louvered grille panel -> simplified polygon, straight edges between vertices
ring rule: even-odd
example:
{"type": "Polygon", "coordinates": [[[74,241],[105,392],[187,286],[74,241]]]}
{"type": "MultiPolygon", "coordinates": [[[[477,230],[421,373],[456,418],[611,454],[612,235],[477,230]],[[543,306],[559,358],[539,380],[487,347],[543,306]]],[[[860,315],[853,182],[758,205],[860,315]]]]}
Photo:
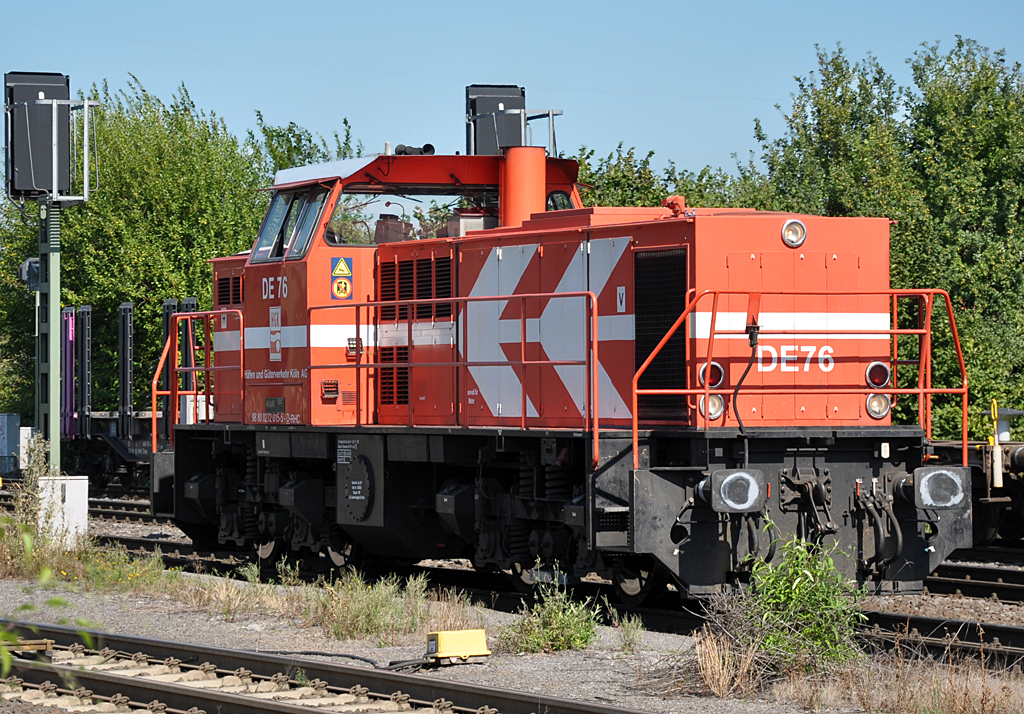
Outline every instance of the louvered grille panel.
{"type": "MultiPolygon", "coordinates": [[[[452,297],[452,261],[450,257],[441,257],[435,259],[435,298],[448,298],[452,297]]],[[[439,320],[451,318],[452,313],[452,305],[449,303],[440,303],[436,305],[436,318],[439,320]]]]}
{"type": "MultiPolygon", "coordinates": [[[[409,368],[405,367],[379,368],[378,386],[379,402],[382,405],[407,405],[409,401],[409,368]]],[[[384,363],[407,362],[409,356],[408,347],[382,347],[379,351],[379,362],[384,363]]]]}
{"type": "Polygon", "coordinates": [[[242,288],[242,276],[235,276],[231,278],[231,297],[233,304],[242,304],[243,301],[242,296],[243,295],[242,288]]]}
{"type": "MultiPolygon", "coordinates": [[[[394,369],[395,375],[395,401],[396,405],[409,405],[409,367],[399,367],[394,369]]],[[[397,347],[395,350],[395,362],[407,362],[409,357],[409,351],[408,347],[397,347]]]]}
{"type": "MultiPolygon", "coordinates": [[[[380,264],[379,298],[381,301],[396,300],[396,265],[393,263],[380,264]]],[[[381,320],[394,320],[396,312],[394,306],[383,306],[381,309],[381,320]]]]}
{"type": "MultiPolygon", "coordinates": [[[[647,358],[685,308],[686,286],[686,252],[682,249],[636,253],[634,266],[635,288],[635,367],[639,367],[647,358]]],[[[641,377],[638,386],[642,389],[665,389],[684,388],[686,384],[685,367],[685,331],[680,327],[641,377]]],[[[670,395],[640,395],[639,400],[639,417],[648,420],[681,420],[687,417],[685,397],[670,395]]]]}
{"type": "MultiPolygon", "coordinates": [[[[399,261],[398,268],[398,300],[412,300],[416,298],[415,287],[415,274],[414,261],[410,260],[399,261]]],[[[399,319],[405,319],[408,317],[408,306],[399,306],[399,319]]]]}
{"type": "MultiPolygon", "coordinates": [[[[395,401],[395,370],[392,368],[380,368],[378,375],[378,394],[381,405],[394,405],[395,401]]],[[[379,351],[379,361],[382,363],[389,363],[394,362],[394,347],[381,347],[379,351]]]]}
{"type": "MultiPolygon", "coordinates": [[[[433,296],[433,267],[431,258],[422,258],[415,261],[416,279],[416,299],[431,299],[433,296]]],[[[416,317],[422,319],[430,319],[433,314],[433,306],[429,304],[417,305],[416,312],[416,317]]]]}
{"type": "Polygon", "coordinates": [[[223,277],[217,279],[217,305],[221,306],[224,305],[232,304],[231,293],[231,278],[227,277],[223,277]]]}

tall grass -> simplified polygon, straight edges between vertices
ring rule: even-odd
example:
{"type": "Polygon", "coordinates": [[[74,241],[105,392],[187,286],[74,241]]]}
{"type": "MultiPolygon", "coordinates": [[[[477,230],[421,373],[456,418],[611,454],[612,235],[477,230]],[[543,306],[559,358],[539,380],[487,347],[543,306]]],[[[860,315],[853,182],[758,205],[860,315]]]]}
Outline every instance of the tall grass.
{"type": "Polygon", "coordinates": [[[293,566],[279,566],[282,584],[260,582],[259,566],[253,563],[238,570],[244,581],[205,576],[185,578],[179,591],[179,599],[188,606],[220,615],[227,620],[269,615],[289,618],[305,626],[319,627],[327,636],[337,639],[372,639],[380,646],[397,644],[409,636],[436,630],[463,629],[482,626],[482,614],[464,595],[454,591],[430,591],[425,575],[416,575],[404,580],[392,575],[377,581],[370,581],[357,571],[350,568],[333,581],[322,579],[310,584],[299,582],[293,566]]]}

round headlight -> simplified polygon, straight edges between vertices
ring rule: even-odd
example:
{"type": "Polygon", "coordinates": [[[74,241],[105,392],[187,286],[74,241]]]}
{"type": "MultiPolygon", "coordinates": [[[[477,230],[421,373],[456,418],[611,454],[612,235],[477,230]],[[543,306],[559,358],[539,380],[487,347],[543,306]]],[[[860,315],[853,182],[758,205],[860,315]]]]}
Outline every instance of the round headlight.
{"type": "Polygon", "coordinates": [[[700,411],[702,415],[706,415],[708,419],[713,421],[721,417],[724,410],[724,401],[721,395],[714,394],[709,396],[710,413],[705,412],[705,397],[701,396],[699,404],[700,411]]]}
{"type": "Polygon", "coordinates": [[[807,232],[806,228],[801,221],[793,219],[786,222],[782,229],[782,237],[784,241],[789,247],[796,248],[803,244],[806,238],[807,232]]]}
{"type": "Polygon", "coordinates": [[[882,419],[889,413],[891,405],[890,399],[887,395],[881,394],[869,394],[866,401],[866,408],[871,417],[878,419],[882,419]]]}
{"type": "Polygon", "coordinates": [[[882,388],[888,385],[891,377],[891,372],[889,366],[882,362],[876,361],[869,364],[866,370],[866,380],[869,385],[876,388],[882,388]]]}
{"type": "Polygon", "coordinates": [[[705,383],[705,377],[708,376],[711,388],[717,388],[722,382],[724,378],[724,371],[719,363],[712,361],[710,364],[710,372],[709,372],[707,363],[702,365],[699,372],[699,381],[702,387],[705,383]]]}

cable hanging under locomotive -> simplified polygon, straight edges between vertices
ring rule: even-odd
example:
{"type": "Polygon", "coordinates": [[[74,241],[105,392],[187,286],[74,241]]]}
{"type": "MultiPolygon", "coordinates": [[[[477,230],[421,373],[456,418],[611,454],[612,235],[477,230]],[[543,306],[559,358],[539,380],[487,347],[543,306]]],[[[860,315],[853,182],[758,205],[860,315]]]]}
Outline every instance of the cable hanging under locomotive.
{"type": "Polygon", "coordinates": [[[972,497],[999,499],[967,443],[932,440],[932,400],[954,405],[966,425],[967,381],[949,298],[942,290],[893,290],[889,283],[889,221],[884,218],[834,218],[729,208],[692,208],[676,195],[657,208],[584,207],[574,161],[554,157],[554,111],[528,112],[521,87],[468,87],[466,155],[409,150],[279,171],[265,220],[249,254],[213,259],[215,305],[208,311],[176,314],[152,386],[152,504],[155,513],[170,517],[200,545],[255,547],[267,559],[288,551],[327,555],[336,566],[376,561],[466,557],[479,569],[513,571],[524,580],[597,574],[613,581],[622,600],[633,604],[667,583],[695,597],[746,581],[754,558],[773,556],[775,539],[795,536],[837,546],[836,565],[872,591],[913,591],[952,550],[972,545],[972,497]],[[422,237],[402,215],[382,214],[372,229],[360,212],[376,197],[453,197],[453,208],[422,237]],[[528,145],[530,121],[548,120],[549,149],[528,145]],[[162,449],[156,413],[166,398],[170,446],[162,449]],[[951,385],[932,384],[935,374],[954,374],[951,385]],[[896,404],[913,423],[893,424],[896,404]],[[944,322],[941,343],[933,339],[933,322],[944,322]]]}

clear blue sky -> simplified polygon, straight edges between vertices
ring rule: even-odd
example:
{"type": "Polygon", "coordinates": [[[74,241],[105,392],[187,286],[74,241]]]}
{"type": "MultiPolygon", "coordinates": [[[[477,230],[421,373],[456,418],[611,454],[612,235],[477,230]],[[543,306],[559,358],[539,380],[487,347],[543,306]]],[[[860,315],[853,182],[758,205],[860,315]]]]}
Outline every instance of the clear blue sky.
{"type": "Polygon", "coordinates": [[[347,116],[369,152],[383,151],[384,141],[417,145],[428,141],[447,154],[464,148],[464,86],[471,83],[506,83],[526,86],[528,108],[564,109],[558,124],[559,148],[573,152],[583,143],[606,154],[619,142],[655,152],[658,166],[673,159],[680,167],[735,166],[730,154],[758,149],[752,137],[754,117],[760,118],[772,138],[781,135],[784,125],[775,104],[788,108],[795,77],[815,69],[815,44],[831,49],[840,41],[854,60],[871,51],[902,85],[912,80],[905,61],[926,41],[950,49],[959,33],[993,49],[1006,48],[1009,62],[1024,61],[1024,3],[1015,0],[843,2],[604,2],[316,2],[119,1],[34,3],[5,0],[0,25],[0,69],[4,71],[56,71],[71,75],[72,91],[106,80],[115,88],[124,87],[130,72],[165,102],[183,82],[198,106],[221,115],[236,135],[254,127],[257,108],[271,124],[297,123],[328,137],[347,116]]]}

